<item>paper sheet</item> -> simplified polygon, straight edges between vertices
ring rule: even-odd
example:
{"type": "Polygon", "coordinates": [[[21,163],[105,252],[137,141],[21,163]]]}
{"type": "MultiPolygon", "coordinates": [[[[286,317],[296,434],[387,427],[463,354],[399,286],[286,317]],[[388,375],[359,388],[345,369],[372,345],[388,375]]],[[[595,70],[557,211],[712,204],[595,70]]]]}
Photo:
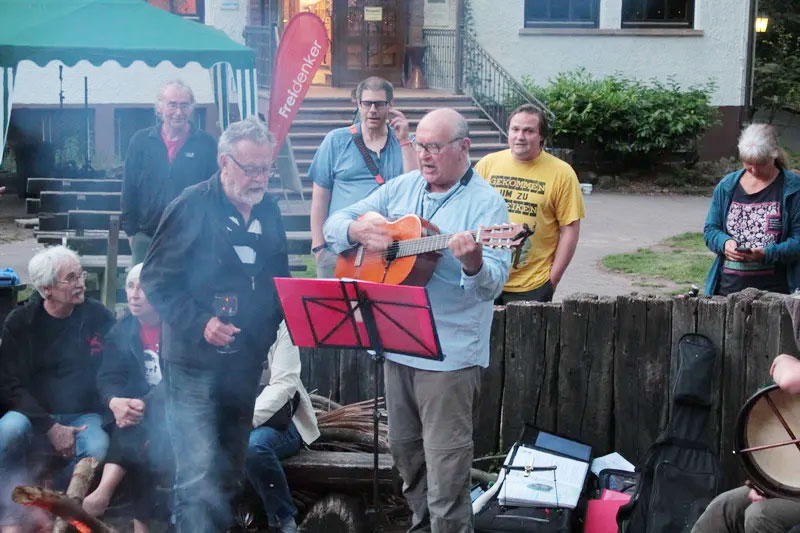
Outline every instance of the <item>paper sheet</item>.
{"type": "Polygon", "coordinates": [[[610,454],[600,457],[594,459],[591,464],[591,472],[598,476],[601,471],[605,469],[612,469],[623,470],[631,472],[635,471],[634,465],[632,464],[617,452],[612,452],[610,454]]]}

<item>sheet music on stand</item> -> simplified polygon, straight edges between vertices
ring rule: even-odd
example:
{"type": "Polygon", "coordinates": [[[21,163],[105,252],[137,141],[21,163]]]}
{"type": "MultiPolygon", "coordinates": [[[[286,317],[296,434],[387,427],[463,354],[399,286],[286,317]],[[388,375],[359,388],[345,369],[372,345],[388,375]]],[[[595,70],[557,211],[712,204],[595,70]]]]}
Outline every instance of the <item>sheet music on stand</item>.
{"type": "Polygon", "coordinates": [[[509,506],[545,506],[569,508],[575,508],[580,498],[589,467],[588,462],[559,455],[535,448],[519,445],[516,449],[512,448],[504,462],[507,466],[513,455],[513,462],[511,466],[521,468],[527,467],[536,468],[550,467],[555,466],[554,470],[533,471],[527,472],[521,469],[504,471],[504,484],[498,494],[499,504],[509,506]]]}

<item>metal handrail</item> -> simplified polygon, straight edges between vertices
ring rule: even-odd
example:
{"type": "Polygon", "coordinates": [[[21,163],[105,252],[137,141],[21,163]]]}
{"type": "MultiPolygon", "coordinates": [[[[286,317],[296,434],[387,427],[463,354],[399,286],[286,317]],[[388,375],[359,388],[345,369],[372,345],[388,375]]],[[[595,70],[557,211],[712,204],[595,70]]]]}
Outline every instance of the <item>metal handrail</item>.
{"type": "Polygon", "coordinates": [[[494,125],[507,137],[507,125],[510,112],[518,106],[527,103],[534,105],[543,110],[551,123],[555,118],[552,112],[539,100],[535,97],[504,68],[499,62],[480,45],[474,35],[468,31],[464,31],[464,61],[463,86],[473,99],[475,103],[486,115],[494,125]]]}

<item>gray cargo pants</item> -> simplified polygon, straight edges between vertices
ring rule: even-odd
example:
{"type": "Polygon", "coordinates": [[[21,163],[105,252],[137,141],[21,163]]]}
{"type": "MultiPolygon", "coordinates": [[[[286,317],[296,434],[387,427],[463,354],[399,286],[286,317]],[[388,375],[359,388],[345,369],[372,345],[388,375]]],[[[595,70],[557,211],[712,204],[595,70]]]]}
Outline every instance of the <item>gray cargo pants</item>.
{"type": "Polygon", "coordinates": [[[389,427],[389,444],[393,459],[404,481],[403,492],[413,513],[411,532],[452,533],[469,533],[473,532],[470,492],[470,471],[473,455],[473,416],[477,406],[480,387],[480,368],[476,366],[458,370],[437,372],[420,370],[386,360],[385,367],[385,380],[389,427]]]}
{"type": "Polygon", "coordinates": [[[722,493],[711,502],[693,527],[692,533],[785,533],[794,526],[800,524],[800,502],[778,498],[770,498],[753,503],[748,497],[749,487],[744,486],[722,493]]]}

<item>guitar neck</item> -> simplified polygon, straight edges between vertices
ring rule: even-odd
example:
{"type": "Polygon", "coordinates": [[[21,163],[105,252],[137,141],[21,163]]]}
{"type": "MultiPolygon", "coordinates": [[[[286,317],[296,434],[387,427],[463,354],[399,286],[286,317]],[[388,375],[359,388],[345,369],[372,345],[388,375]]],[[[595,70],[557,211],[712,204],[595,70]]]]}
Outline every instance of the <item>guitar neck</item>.
{"type": "MultiPolygon", "coordinates": [[[[404,257],[416,255],[443,250],[447,248],[449,240],[455,234],[439,234],[431,236],[399,241],[395,241],[390,249],[397,247],[395,257],[404,257]]],[[[480,230],[479,230],[470,230],[469,232],[475,240],[480,230]]]]}

